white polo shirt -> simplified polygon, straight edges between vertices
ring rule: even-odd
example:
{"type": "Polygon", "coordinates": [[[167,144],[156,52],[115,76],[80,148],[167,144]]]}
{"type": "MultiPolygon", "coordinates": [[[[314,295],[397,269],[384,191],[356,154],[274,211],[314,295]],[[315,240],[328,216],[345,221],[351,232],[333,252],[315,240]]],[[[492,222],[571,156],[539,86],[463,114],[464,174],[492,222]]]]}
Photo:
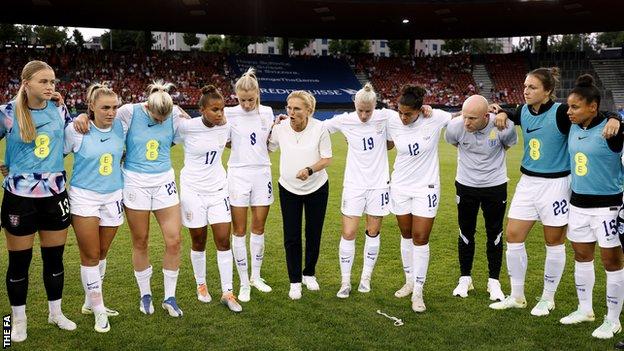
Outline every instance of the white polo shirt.
{"type": "Polygon", "coordinates": [[[470,132],[465,129],[463,118],[456,118],[449,123],[446,130],[445,139],[449,143],[458,147],[458,156],[456,181],[462,185],[480,188],[500,185],[508,182],[505,159],[505,148],[517,144],[517,135],[514,123],[508,120],[506,129],[499,131],[494,124],[494,116],[490,116],[489,123],[480,131],[470,132]]]}
{"type": "Polygon", "coordinates": [[[332,154],[330,137],[322,122],[310,117],[306,127],[303,131],[297,132],[293,130],[288,120],[283,121],[278,125],[274,126],[269,142],[269,150],[274,151],[281,148],[280,159],[280,168],[279,184],[292,193],[299,195],[304,195],[309,194],[319,189],[328,179],[327,173],[324,169],[314,173],[304,181],[296,178],[297,173],[302,169],[309,167],[316,163],[322,158],[331,158],[332,154]]]}

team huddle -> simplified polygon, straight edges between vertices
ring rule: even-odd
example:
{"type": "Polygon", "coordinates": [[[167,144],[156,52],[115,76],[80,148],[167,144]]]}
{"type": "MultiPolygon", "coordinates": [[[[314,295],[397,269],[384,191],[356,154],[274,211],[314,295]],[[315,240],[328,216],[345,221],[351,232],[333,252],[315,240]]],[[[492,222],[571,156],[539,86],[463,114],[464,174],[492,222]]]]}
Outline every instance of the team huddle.
{"type": "Polygon", "coordinates": [[[526,103],[514,110],[503,109],[477,94],[466,99],[461,112],[453,114],[423,105],[426,89],[408,84],[402,88],[397,111],[376,107],[378,98],[368,82],[354,97],[355,110],[321,122],[313,117],[317,101],[308,91],[294,91],[287,97],[286,115],[275,116],[271,108],[260,104],[260,88],[252,68],[235,83],[238,106],[227,108],[220,92],[212,84],[202,88],[199,103],[200,118],[191,118],[170,98],[169,85],[158,81],[148,87],[148,101],[120,105],[118,95],[105,85],[93,84],[87,92],[88,110],[72,120],[54,88],[56,78],[53,69],[43,61],[31,61],[22,69],[21,86],[15,99],[0,107],[0,131],[6,142],[1,223],[5,230],[9,262],[5,281],[14,319],[10,338],[17,343],[27,339],[26,302],[29,272],[35,233],[39,234],[45,287],[49,306],[48,322],[66,330],[76,330],[76,324],[63,315],[61,304],[64,281],[63,255],[69,224],[73,226],[80,252],[80,271],[85,298],[81,313],[94,315],[94,330],[104,333],[110,330],[109,317],[120,314],[104,304],[103,291],[107,254],[125,214],[132,240],[132,263],[139,292],[139,311],[150,316],[154,311],[148,244],[151,213],[156,218],[164,239],[162,308],[173,318],[184,315],[175,296],[180,264],[182,226],[188,228],[192,241],[190,256],[200,302],[212,301],[206,282],[206,243],[209,224],[214,237],[221,290],[220,302],[233,312],[242,312],[241,302],[250,302],[252,287],[265,294],[273,290],[262,277],[265,226],[274,195],[279,190],[290,299],[301,299],[303,285],[309,290],[321,289],[315,275],[329,192],[327,171],[332,158],[330,133],[342,132],[348,144],[341,205],[342,233],[338,249],[341,283],[336,296],[345,300],[351,293],[351,275],[360,218],[366,215],[363,267],[357,288],[363,294],[371,291],[375,266],[379,253],[382,218],[392,213],[396,216],[405,284],[394,293],[399,298],[410,296],[413,312],[425,312],[424,288],[430,259],[429,239],[441,199],[438,147],[443,128],[445,140],[458,148],[456,191],[459,230],[458,256],[461,275],[452,295],[466,297],[473,288],[471,275],[478,210],[484,210],[489,276],[487,284],[492,309],[525,308],[524,284],[527,268],[526,237],[537,219],[543,223],[546,252],[543,294],[530,314],[545,317],[555,306],[554,297],[565,267],[565,236],[574,249],[578,309],[560,320],[563,325],[593,321],[594,247],[598,241],[607,278],[606,288],[607,316],[592,336],[606,339],[621,331],[620,316],[624,294],[623,254],[618,234],[618,214],[622,205],[624,170],[621,160],[624,128],[617,115],[599,111],[601,96],[590,75],[581,76],[564,104],[555,102],[554,91],[558,81],[558,70],[542,68],[527,73],[524,89],[526,103]],[[517,143],[516,125],[521,127],[525,139],[520,178],[510,205],[507,228],[503,230],[507,193],[506,150],[517,143]],[[169,152],[175,143],[184,147],[184,163],[177,186],[169,152]],[[512,292],[506,297],[499,282],[503,253],[503,240],[507,240],[506,260],[512,292]],[[273,186],[269,153],[280,150],[278,187],[273,186]],[[73,152],[72,180],[67,188],[63,158],[73,152]],[[234,265],[240,281],[238,299],[234,294],[234,265]],[[388,151],[395,147],[397,155],[390,173],[388,151]],[[225,148],[231,149],[226,171],[221,160],[225,148]],[[248,208],[252,223],[247,230],[248,208]]]}

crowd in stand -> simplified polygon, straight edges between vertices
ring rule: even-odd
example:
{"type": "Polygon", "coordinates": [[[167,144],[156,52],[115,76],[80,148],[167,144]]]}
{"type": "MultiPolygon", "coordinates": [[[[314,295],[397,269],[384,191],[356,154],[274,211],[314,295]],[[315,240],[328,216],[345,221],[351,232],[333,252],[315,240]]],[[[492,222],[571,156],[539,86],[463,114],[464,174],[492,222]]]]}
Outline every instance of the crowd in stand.
{"type": "MultiPolygon", "coordinates": [[[[173,98],[176,103],[183,106],[196,106],[200,95],[200,87],[210,83],[217,86],[224,95],[226,106],[236,105],[232,87],[233,80],[225,56],[221,54],[197,52],[165,52],[155,51],[147,53],[76,50],[53,51],[45,50],[4,49],[0,51],[0,61],[5,69],[0,71],[0,101],[8,101],[14,97],[19,87],[19,71],[28,60],[38,59],[48,61],[56,70],[60,81],[57,88],[64,96],[70,110],[85,110],[84,92],[93,81],[106,82],[120,95],[122,101],[140,101],[146,98],[145,86],[155,77],[174,83],[173,98]]],[[[494,87],[489,93],[480,91],[482,86],[474,81],[472,74],[472,63],[469,55],[454,55],[435,57],[387,58],[363,55],[346,57],[356,73],[365,75],[379,93],[383,102],[393,108],[399,93],[399,87],[409,83],[421,85],[427,89],[425,104],[440,106],[460,106],[468,96],[480,93],[497,103],[518,103],[522,101],[521,85],[528,66],[519,55],[488,55],[486,65],[490,73],[494,87]]]]}
{"type": "MultiPolygon", "coordinates": [[[[399,93],[398,87],[408,83],[420,84],[428,90],[424,103],[440,106],[459,106],[467,97],[480,92],[482,84],[477,84],[472,77],[472,63],[469,55],[454,55],[435,57],[387,58],[367,55],[353,58],[352,63],[357,73],[366,75],[381,94],[384,101],[392,107],[399,93]]],[[[489,92],[481,92],[494,102],[503,103],[520,103],[522,99],[521,93],[516,89],[523,84],[526,63],[515,67],[505,66],[509,73],[500,70],[500,75],[493,79],[494,88],[489,92]]]]}
{"type": "Polygon", "coordinates": [[[93,51],[85,50],[80,52],[69,50],[62,52],[34,50],[11,49],[0,51],[0,61],[6,69],[0,72],[0,96],[2,101],[8,101],[16,95],[20,82],[14,77],[19,77],[20,70],[28,60],[38,59],[48,61],[56,70],[59,81],[56,89],[64,95],[68,108],[81,110],[85,108],[84,92],[92,82],[105,82],[115,90],[124,102],[145,100],[146,96],[145,86],[156,77],[174,83],[175,87],[171,94],[176,104],[184,106],[196,106],[201,93],[200,88],[205,85],[213,84],[221,90],[228,105],[235,105],[236,103],[224,55],[204,53],[158,52],[143,53],[129,52],[93,51]]]}

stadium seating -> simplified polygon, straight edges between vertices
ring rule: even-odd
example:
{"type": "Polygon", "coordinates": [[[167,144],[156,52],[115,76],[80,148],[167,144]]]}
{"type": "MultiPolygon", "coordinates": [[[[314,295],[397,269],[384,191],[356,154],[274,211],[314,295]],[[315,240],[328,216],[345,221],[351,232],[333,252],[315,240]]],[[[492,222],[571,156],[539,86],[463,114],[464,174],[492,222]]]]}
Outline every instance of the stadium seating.
{"type": "Polygon", "coordinates": [[[471,64],[469,55],[448,55],[450,56],[433,57],[389,58],[364,56],[355,58],[354,66],[357,73],[364,73],[382,96],[382,100],[390,106],[395,106],[396,100],[400,93],[400,87],[408,83],[421,85],[427,89],[425,104],[449,106],[459,106],[466,97],[476,93],[474,80],[471,74],[471,64]]]}
{"type": "Polygon", "coordinates": [[[520,54],[489,54],[485,56],[485,65],[494,86],[493,91],[489,92],[483,92],[482,94],[492,101],[500,103],[508,103],[519,104],[524,102],[522,89],[526,73],[530,70],[529,69],[526,58],[520,54]]]}
{"type": "Polygon", "coordinates": [[[161,79],[175,84],[176,88],[171,92],[175,102],[183,106],[196,106],[199,98],[201,85],[212,84],[219,88],[226,99],[226,105],[232,105],[236,103],[231,84],[232,78],[228,76],[224,55],[204,53],[154,52],[146,54],[123,52],[97,51],[84,50],[80,52],[69,50],[61,53],[45,50],[19,50],[12,49],[0,51],[0,60],[7,69],[0,72],[0,81],[2,101],[8,101],[14,96],[19,88],[19,77],[23,65],[30,60],[35,59],[44,60],[53,66],[60,83],[55,88],[63,94],[69,109],[85,109],[84,94],[88,85],[94,82],[107,82],[120,96],[124,103],[140,101],[145,98],[147,85],[154,79],[161,79]]]}
{"type": "MultiPolygon", "coordinates": [[[[221,90],[228,106],[236,104],[233,88],[235,77],[225,55],[213,53],[195,52],[157,52],[144,53],[64,49],[66,50],[20,49],[0,49],[0,61],[6,69],[0,70],[0,98],[4,103],[14,97],[19,87],[20,71],[25,63],[33,59],[44,60],[53,66],[60,81],[56,89],[65,95],[66,102],[71,110],[85,110],[84,94],[88,85],[94,82],[107,82],[120,96],[124,103],[140,101],[146,98],[145,88],[153,79],[161,79],[176,84],[171,94],[176,103],[186,108],[195,108],[200,96],[200,87],[207,84],[213,84],[221,90]]],[[[583,53],[552,54],[491,54],[472,57],[468,55],[448,55],[436,57],[375,57],[371,55],[341,56],[350,63],[356,76],[362,81],[370,80],[380,95],[381,101],[394,108],[402,86],[409,83],[421,85],[428,89],[424,103],[440,107],[459,107],[468,96],[477,93],[478,89],[472,74],[473,62],[484,63],[493,84],[493,90],[480,92],[491,101],[506,104],[523,103],[522,87],[526,73],[532,68],[557,65],[562,69],[562,87],[557,92],[561,98],[573,87],[575,77],[582,73],[590,73],[597,77],[590,62],[583,53]]],[[[612,95],[604,93],[607,98],[612,95]]]]}

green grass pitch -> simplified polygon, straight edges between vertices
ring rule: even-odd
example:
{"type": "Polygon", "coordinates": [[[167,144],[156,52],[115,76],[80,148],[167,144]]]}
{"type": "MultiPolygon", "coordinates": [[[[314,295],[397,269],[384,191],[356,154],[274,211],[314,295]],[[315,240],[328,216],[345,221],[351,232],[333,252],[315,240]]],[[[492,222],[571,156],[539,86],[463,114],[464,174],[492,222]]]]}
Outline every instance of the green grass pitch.
{"type": "MultiPolygon", "coordinates": [[[[566,268],[556,298],[556,309],[547,317],[533,317],[528,313],[541,293],[545,250],[540,224],[534,227],[527,242],[529,259],[526,288],[529,306],[524,310],[495,311],[488,308],[487,275],[483,221],[478,219],[477,244],[473,276],[475,289],[466,300],[451,296],[459,275],[457,255],[457,228],[454,183],[456,160],[455,149],[442,141],[440,147],[442,193],[440,206],[431,237],[431,258],[424,294],[427,311],[421,315],[412,312],[409,298],[397,299],[393,294],[404,282],[399,246],[400,237],[395,218],[391,215],[384,219],[381,237],[381,250],[372,281],[372,292],[365,294],[354,291],[349,299],[341,300],[334,297],[341,283],[337,251],[341,230],[340,202],[346,150],[343,135],[333,135],[334,158],[329,170],[330,196],[317,272],[321,289],[318,293],[305,290],[300,301],[289,300],[279,201],[272,206],[266,228],[266,249],[262,275],[274,290],[266,295],[253,289],[251,302],[243,303],[243,312],[235,315],[219,304],[220,290],[214,243],[209,239],[207,250],[207,281],[214,302],[205,305],[195,298],[195,284],[189,257],[190,239],[187,229],[182,230],[182,260],[177,290],[178,303],[185,313],[181,319],[168,317],[159,305],[163,293],[161,263],[163,247],[161,236],[153,216],[151,223],[150,256],[154,271],[152,283],[156,312],[152,317],[141,314],[138,309],[139,295],[131,264],[131,244],[127,223],[121,227],[110,251],[104,288],[105,304],[120,311],[120,316],[110,318],[111,331],[105,335],[93,331],[93,317],[79,314],[84,292],[80,282],[78,246],[70,228],[65,254],[65,283],[63,305],[65,314],[79,325],[75,332],[62,331],[47,323],[47,304],[42,280],[41,256],[36,242],[30,274],[30,286],[28,298],[28,340],[21,344],[13,344],[14,350],[78,350],[239,349],[254,350],[277,349],[309,349],[468,350],[608,350],[617,339],[602,341],[592,338],[591,333],[601,322],[605,312],[605,276],[600,260],[596,259],[597,276],[594,294],[596,322],[564,327],[557,320],[576,309],[577,301],[574,287],[572,250],[568,243],[566,268]],[[405,325],[397,327],[388,319],[377,314],[377,309],[402,319],[405,325]]],[[[519,176],[521,146],[516,145],[508,153],[509,203],[519,176]]],[[[363,228],[356,242],[357,248],[351,283],[356,287],[362,268],[363,228]]],[[[4,282],[0,288],[0,313],[9,315],[10,309],[4,282]]],[[[6,243],[3,238],[0,242],[0,272],[4,278],[7,265],[6,243]]],[[[182,167],[182,147],[174,147],[172,159],[177,174],[182,167]]],[[[273,154],[273,180],[277,182],[279,154],[273,154]]],[[[504,292],[510,292],[504,263],[501,279],[504,292]]],[[[238,277],[234,267],[234,292],[238,293],[238,277]]],[[[390,151],[391,167],[396,151],[390,151]]],[[[70,170],[71,156],[65,166],[70,170]]]]}

